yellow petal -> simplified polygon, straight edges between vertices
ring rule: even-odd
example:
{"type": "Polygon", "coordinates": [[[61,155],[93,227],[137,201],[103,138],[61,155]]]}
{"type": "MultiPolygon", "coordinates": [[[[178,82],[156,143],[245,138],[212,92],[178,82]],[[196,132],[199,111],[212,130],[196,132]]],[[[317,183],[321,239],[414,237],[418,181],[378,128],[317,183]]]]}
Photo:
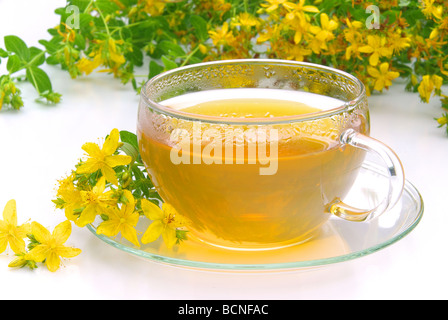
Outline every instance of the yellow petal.
{"type": "Polygon", "coordinates": [[[128,190],[124,190],[123,193],[128,202],[126,205],[126,210],[127,208],[126,214],[128,214],[128,215],[133,213],[135,208],[135,201],[134,197],[130,191],[128,190]]]}
{"type": "Polygon", "coordinates": [[[161,235],[165,227],[161,220],[157,220],[152,223],[148,228],[142,237],[141,242],[144,244],[152,242],[158,239],[160,235],[161,235]]]}
{"type": "Polygon", "coordinates": [[[25,245],[26,247],[25,241],[21,238],[13,237],[9,237],[9,244],[11,249],[17,254],[21,253],[25,251],[25,245]]]}
{"type": "Polygon", "coordinates": [[[302,38],[302,33],[300,31],[296,31],[294,36],[294,40],[295,44],[297,44],[301,42],[302,38]]]}
{"type": "Polygon", "coordinates": [[[31,224],[31,232],[35,238],[39,243],[44,244],[48,243],[51,239],[51,234],[47,229],[37,222],[33,221],[31,224]]]}
{"type": "Polygon", "coordinates": [[[318,26],[310,26],[309,30],[311,33],[316,35],[317,34],[321,31],[321,28],[318,26]]]}
{"type": "Polygon", "coordinates": [[[369,61],[370,65],[375,66],[377,66],[379,61],[379,54],[376,52],[375,52],[370,56],[369,61]]]}
{"type": "Polygon", "coordinates": [[[115,152],[118,147],[119,136],[119,132],[118,129],[113,129],[107,138],[103,146],[102,150],[105,155],[111,155],[115,152]]]}
{"type": "Polygon", "coordinates": [[[385,84],[383,79],[379,78],[381,79],[378,79],[375,83],[374,89],[378,91],[380,91],[384,88],[385,84]]]}
{"type": "Polygon", "coordinates": [[[106,165],[101,168],[101,171],[104,177],[108,181],[113,184],[117,186],[118,186],[118,180],[115,172],[110,166],[106,165]]]}
{"type": "Polygon", "coordinates": [[[303,9],[304,12],[319,13],[319,9],[317,7],[313,6],[304,6],[303,9]]]}
{"type": "Polygon", "coordinates": [[[6,249],[8,244],[7,237],[5,234],[0,234],[0,253],[3,253],[6,249]]]}
{"type": "Polygon", "coordinates": [[[367,45],[368,46],[363,46],[358,49],[360,52],[365,53],[372,53],[374,50],[371,46],[367,45]]]}
{"type": "Polygon", "coordinates": [[[6,223],[10,225],[16,226],[17,224],[17,217],[16,202],[13,198],[12,200],[9,200],[6,205],[3,212],[3,218],[6,223]]]}
{"type": "Polygon", "coordinates": [[[36,262],[41,262],[46,259],[50,252],[50,248],[46,245],[38,245],[28,252],[24,257],[24,259],[28,260],[32,260],[36,262]]]}
{"type": "Polygon", "coordinates": [[[144,214],[148,219],[153,220],[160,220],[164,218],[164,213],[160,207],[150,201],[146,199],[142,199],[141,202],[141,206],[144,214]]]}
{"type": "Polygon", "coordinates": [[[9,227],[8,225],[5,221],[1,220],[0,221],[0,236],[3,233],[8,233],[9,227]]]}
{"type": "Polygon", "coordinates": [[[101,167],[100,163],[97,160],[89,158],[89,159],[79,166],[76,171],[79,174],[88,174],[93,173],[99,170],[101,167]]]}
{"type": "Polygon", "coordinates": [[[116,236],[120,231],[119,225],[120,227],[119,219],[118,221],[114,219],[112,220],[104,221],[98,226],[97,231],[96,229],[97,234],[104,234],[105,236],[112,237],[116,236]]]}
{"type": "Polygon", "coordinates": [[[440,89],[443,84],[443,78],[437,75],[433,75],[431,78],[431,79],[433,82],[436,89],[440,89]]]}
{"type": "Polygon", "coordinates": [[[58,270],[60,266],[61,262],[61,260],[59,256],[54,252],[51,252],[48,256],[45,263],[49,271],[54,272],[58,270]]]}
{"type": "Polygon", "coordinates": [[[125,63],[126,62],[125,57],[121,54],[117,54],[116,52],[110,51],[110,56],[112,61],[119,65],[121,65],[125,63]]]}
{"type": "Polygon", "coordinates": [[[399,77],[400,75],[400,73],[398,72],[388,72],[388,79],[392,80],[399,77]]]}
{"type": "Polygon", "coordinates": [[[81,58],[76,64],[76,65],[80,72],[84,73],[87,75],[88,75],[94,71],[101,63],[102,62],[98,59],[94,59],[93,61],[85,58],[81,58]]]}
{"type": "Polygon", "coordinates": [[[338,26],[338,22],[334,21],[335,20],[331,20],[330,19],[329,24],[327,29],[332,31],[336,29],[338,26]]]}
{"type": "Polygon", "coordinates": [[[102,156],[102,153],[98,145],[95,143],[88,142],[83,145],[82,148],[89,156],[94,157],[98,157],[102,156]]]}
{"type": "Polygon", "coordinates": [[[139,220],[140,216],[137,212],[135,212],[133,213],[127,217],[127,222],[126,220],[127,224],[128,224],[135,227],[137,224],[139,220]]]}
{"type": "Polygon", "coordinates": [[[57,248],[57,254],[62,257],[65,258],[72,258],[79,255],[82,251],[80,249],[76,248],[62,246],[57,248]]]}
{"type": "Polygon", "coordinates": [[[386,74],[389,69],[389,63],[385,62],[381,64],[380,67],[380,71],[382,74],[386,74]]]}
{"type": "Polygon", "coordinates": [[[82,227],[86,226],[88,224],[92,223],[95,219],[98,213],[97,210],[98,205],[94,204],[90,204],[85,207],[85,208],[75,223],[76,223],[77,226],[82,227]]]}
{"type": "Polygon", "coordinates": [[[97,182],[95,186],[93,188],[93,192],[97,195],[99,195],[103,193],[105,189],[106,181],[106,179],[103,175],[97,182]]]}
{"type": "Polygon", "coordinates": [[[72,229],[71,222],[67,220],[57,225],[54,229],[52,235],[57,245],[61,245],[67,241],[71,234],[72,229]]]}
{"type": "Polygon", "coordinates": [[[321,15],[321,25],[324,29],[325,28],[327,27],[329,22],[329,18],[327,14],[323,13],[321,15]]]}
{"type": "Polygon", "coordinates": [[[140,243],[138,241],[136,229],[128,225],[123,225],[123,227],[121,231],[122,236],[129,241],[135,245],[135,246],[140,247],[140,243]]]}
{"type": "Polygon", "coordinates": [[[105,159],[105,161],[107,165],[113,168],[117,166],[123,165],[127,165],[132,161],[132,157],[125,155],[116,155],[112,156],[107,156],[105,159]]]}
{"type": "Polygon", "coordinates": [[[172,228],[166,228],[164,232],[162,234],[163,239],[167,247],[170,249],[176,244],[177,240],[176,234],[176,230],[172,228]]]}

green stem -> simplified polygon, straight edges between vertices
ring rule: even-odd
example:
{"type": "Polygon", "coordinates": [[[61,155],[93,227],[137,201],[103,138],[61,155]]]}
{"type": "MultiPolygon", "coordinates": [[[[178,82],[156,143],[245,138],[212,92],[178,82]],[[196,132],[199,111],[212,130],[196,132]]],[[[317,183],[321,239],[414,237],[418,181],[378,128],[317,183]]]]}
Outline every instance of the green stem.
{"type": "Polygon", "coordinates": [[[96,8],[96,9],[98,12],[103,22],[107,33],[110,38],[111,34],[107,23],[102,12],[99,8],[96,8]]]}
{"type": "Polygon", "coordinates": [[[41,96],[41,92],[40,92],[38,84],[36,80],[33,72],[31,68],[28,70],[31,75],[34,85],[35,83],[35,88],[39,96],[41,96]]]}
{"type": "Polygon", "coordinates": [[[87,13],[88,9],[90,8],[94,1],[95,0],[91,0],[87,6],[83,13],[87,13]]]}
{"type": "Polygon", "coordinates": [[[185,59],[181,65],[180,65],[181,67],[186,65],[191,58],[199,49],[199,44],[185,59]]]}
{"type": "Polygon", "coordinates": [[[25,65],[24,65],[22,69],[26,69],[31,66],[34,62],[35,61],[41,57],[41,56],[45,55],[46,51],[43,51],[37,55],[30,61],[25,65]]]}

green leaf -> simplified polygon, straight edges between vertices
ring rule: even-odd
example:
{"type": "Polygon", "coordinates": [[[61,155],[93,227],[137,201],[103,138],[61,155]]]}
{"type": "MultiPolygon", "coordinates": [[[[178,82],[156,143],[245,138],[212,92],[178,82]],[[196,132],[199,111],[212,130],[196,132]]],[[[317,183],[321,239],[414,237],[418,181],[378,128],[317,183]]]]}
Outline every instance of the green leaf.
{"type": "Polygon", "coordinates": [[[75,40],[74,42],[77,47],[81,50],[85,50],[86,46],[86,41],[84,37],[81,33],[76,33],[75,36],[75,40]]]}
{"type": "Polygon", "coordinates": [[[207,23],[203,18],[197,15],[192,15],[190,18],[190,22],[193,26],[195,35],[202,41],[208,40],[208,36],[207,23]]]}
{"type": "Polygon", "coordinates": [[[0,57],[2,58],[6,58],[8,57],[8,53],[4,50],[0,48],[0,57]]]}
{"type": "Polygon", "coordinates": [[[123,144],[120,148],[125,154],[131,157],[132,157],[132,161],[134,162],[138,159],[139,155],[138,149],[137,149],[131,144],[126,142],[122,142],[123,144]]]}
{"type": "Polygon", "coordinates": [[[53,38],[49,41],[45,40],[39,40],[39,43],[44,46],[48,53],[51,54],[55,53],[63,46],[62,41],[62,37],[58,36],[53,38]]]}
{"type": "Polygon", "coordinates": [[[170,70],[178,67],[178,66],[175,62],[171,60],[168,57],[164,56],[163,55],[161,59],[165,67],[165,70],[170,70]]]}
{"type": "Polygon", "coordinates": [[[30,62],[32,62],[31,65],[36,66],[36,67],[42,65],[45,61],[45,56],[44,51],[43,51],[40,49],[35,47],[31,47],[29,48],[30,52],[30,62]]]}
{"type": "Polygon", "coordinates": [[[143,63],[144,58],[141,49],[136,46],[132,46],[132,51],[127,52],[125,55],[126,59],[131,62],[135,64],[137,66],[142,66],[144,62],[143,63]]]}
{"type": "Polygon", "coordinates": [[[27,46],[23,40],[16,36],[11,35],[9,36],[5,36],[4,39],[5,46],[6,50],[17,54],[17,56],[23,60],[28,61],[29,61],[30,57],[30,52],[27,46]]]}
{"type": "Polygon", "coordinates": [[[22,63],[20,59],[17,55],[13,55],[9,57],[7,64],[7,69],[10,74],[14,73],[22,69],[22,63]]]}
{"type": "Polygon", "coordinates": [[[97,0],[95,3],[96,7],[104,14],[110,14],[115,12],[116,11],[120,10],[118,6],[114,3],[109,0],[97,0]]]}
{"type": "Polygon", "coordinates": [[[132,133],[128,131],[123,130],[121,131],[120,132],[120,138],[121,142],[125,143],[125,142],[130,144],[131,145],[137,150],[139,149],[138,144],[138,140],[136,134],[132,133]]]}
{"type": "Polygon", "coordinates": [[[167,54],[176,57],[181,56],[185,56],[186,54],[184,50],[177,44],[167,40],[162,40],[157,46],[161,49],[167,54]]]}
{"type": "Polygon", "coordinates": [[[153,60],[151,60],[149,67],[150,70],[149,75],[148,77],[151,78],[157,75],[163,71],[164,67],[160,66],[158,63],[153,60]]]}
{"type": "Polygon", "coordinates": [[[93,21],[93,17],[91,15],[84,13],[80,13],[79,17],[80,19],[80,26],[81,28],[88,27],[91,21],[93,21]]]}
{"type": "Polygon", "coordinates": [[[79,8],[80,12],[82,12],[86,10],[88,6],[91,1],[89,0],[69,0],[67,5],[69,4],[77,6],[79,8]]]}
{"type": "Polygon", "coordinates": [[[39,94],[42,94],[48,91],[52,91],[52,85],[50,79],[46,73],[46,72],[39,68],[34,66],[31,66],[27,68],[26,72],[26,76],[29,82],[35,87],[39,94]]]}

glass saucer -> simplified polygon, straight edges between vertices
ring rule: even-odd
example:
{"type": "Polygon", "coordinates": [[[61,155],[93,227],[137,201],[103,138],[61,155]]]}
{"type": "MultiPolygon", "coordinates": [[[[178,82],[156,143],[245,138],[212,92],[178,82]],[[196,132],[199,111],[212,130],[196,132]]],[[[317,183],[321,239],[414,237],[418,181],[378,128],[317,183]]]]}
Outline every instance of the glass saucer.
{"type": "MultiPolygon", "coordinates": [[[[414,229],[421,220],[423,213],[423,200],[417,189],[410,183],[406,181],[403,195],[394,208],[375,219],[367,222],[349,222],[337,217],[332,217],[321,229],[319,235],[305,243],[280,249],[263,251],[241,251],[218,248],[193,239],[188,240],[170,250],[166,248],[161,239],[138,248],[119,235],[113,238],[97,234],[95,225],[88,225],[89,230],[100,239],[111,246],[146,260],[179,267],[212,271],[258,272],[287,271],[314,268],[359,258],[373,253],[397,242],[414,229]]],[[[359,207],[371,208],[383,198],[388,189],[388,182],[385,171],[376,164],[365,162],[349,195],[345,200],[349,203],[359,207]],[[377,190],[383,190],[384,194],[378,193],[377,190]]],[[[148,219],[140,219],[137,229],[142,235],[150,223],[148,219]]]]}

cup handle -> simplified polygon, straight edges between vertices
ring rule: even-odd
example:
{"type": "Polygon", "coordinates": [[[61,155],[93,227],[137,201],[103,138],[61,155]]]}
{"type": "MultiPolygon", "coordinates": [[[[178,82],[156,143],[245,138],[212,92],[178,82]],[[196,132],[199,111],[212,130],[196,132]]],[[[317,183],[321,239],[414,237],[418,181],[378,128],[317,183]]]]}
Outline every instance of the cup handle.
{"type": "Polygon", "coordinates": [[[343,219],[351,221],[364,221],[369,220],[378,216],[392,208],[399,200],[403,192],[405,181],[404,171],[401,162],[395,152],[387,146],[379,141],[358,132],[352,129],[348,129],[341,134],[340,141],[343,145],[347,144],[364,150],[378,154],[384,161],[389,175],[389,192],[385,199],[376,207],[368,211],[356,208],[346,204],[339,199],[334,200],[328,207],[329,212],[343,219]]]}

